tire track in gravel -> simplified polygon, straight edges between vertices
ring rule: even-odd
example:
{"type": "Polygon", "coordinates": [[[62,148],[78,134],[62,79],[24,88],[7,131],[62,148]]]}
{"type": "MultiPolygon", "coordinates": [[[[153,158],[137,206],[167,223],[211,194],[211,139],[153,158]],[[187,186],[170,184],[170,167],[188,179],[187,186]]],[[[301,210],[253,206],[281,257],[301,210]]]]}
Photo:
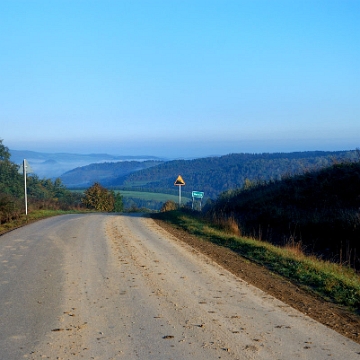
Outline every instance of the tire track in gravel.
{"type": "MultiPolygon", "coordinates": [[[[32,359],[151,359],[196,359],[201,360],[224,359],[341,359],[359,359],[360,346],[318,323],[271,296],[233,275],[212,260],[170,234],[149,218],[138,215],[91,214],[61,217],[56,220],[43,223],[49,225],[44,232],[49,250],[56,262],[47,261],[46,270],[60,281],[54,286],[49,280],[39,287],[41,300],[49,308],[56,298],[50,320],[34,336],[36,343],[26,344],[23,358],[32,359]],[[51,284],[52,294],[47,290],[51,284]]],[[[40,233],[36,233],[38,243],[41,248],[40,233]]],[[[32,234],[25,233],[30,245],[32,234]]]]}
{"type": "MultiPolygon", "coordinates": [[[[156,353],[155,357],[185,359],[225,358],[234,359],[235,352],[231,350],[229,344],[232,341],[225,336],[219,337],[218,332],[213,330],[214,315],[210,319],[202,314],[193,311],[194,306],[193,299],[187,297],[183,298],[178,288],[184,288],[189,281],[199,270],[191,266],[183,268],[181,259],[177,259],[178,253],[167,241],[145,228],[138,227],[139,221],[152,222],[148,219],[136,218],[136,232],[132,223],[134,218],[123,218],[120,223],[118,219],[114,219],[109,223],[108,234],[114,244],[114,249],[123,269],[124,277],[128,276],[129,288],[123,292],[134,302],[137,298],[136,290],[140,286],[146,294],[144,300],[146,304],[144,311],[136,311],[133,317],[134,323],[140,323],[137,333],[138,339],[134,339],[135,343],[141,343],[141,338],[151,338],[151,345],[147,344],[148,356],[154,352],[151,348],[158,348],[162,341],[166,340],[170,342],[170,351],[166,349],[156,353]],[[145,326],[142,321],[150,322],[150,330],[144,333],[145,326]],[[154,300],[155,312],[148,303],[149,299],[154,300]],[[148,241],[144,242],[144,235],[143,231],[148,232],[146,237],[148,241]],[[157,248],[161,244],[161,249],[157,248]],[[155,338],[151,334],[156,334],[155,338]]],[[[192,285],[190,292],[196,292],[192,285]]],[[[210,313],[215,314],[215,310],[210,313]]]]}
{"type": "Polygon", "coordinates": [[[360,346],[330,330],[267,294],[232,275],[210,259],[174,237],[160,227],[151,219],[138,216],[125,216],[111,219],[112,238],[121,263],[136,269],[131,271],[135,278],[141,277],[147,289],[153,289],[148,296],[156,298],[159,313],[155,318],[164,320],[175,330],[168,334],[162,333],[162,338],[188,345],[190,351],[194,348],[212,350],[209,354],[198,354],[196,358],[235,358],[280,359],[298,358],[302,359],[341,356],[345,350],[350,358],[358,358],[360,346]],[[342,351],[333,343],[341,343],[342,351]]]}

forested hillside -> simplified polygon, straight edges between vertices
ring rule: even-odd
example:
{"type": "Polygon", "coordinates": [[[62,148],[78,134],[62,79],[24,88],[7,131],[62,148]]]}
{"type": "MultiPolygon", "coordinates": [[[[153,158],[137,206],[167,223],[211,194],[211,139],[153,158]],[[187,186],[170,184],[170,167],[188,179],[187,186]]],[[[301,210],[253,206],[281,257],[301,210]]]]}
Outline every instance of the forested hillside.
{"type": "Polygon", "coordinates": [[[96,182],[101,183],[104,187],[115,182],[121,182],[123,177],[133,172],[155,166],[162,163],[161,161],[156,161],[152,160],[150,161],[128,161],[114,162],[96,163],[85,166],[79,167],[65,173],[60,177],[62,181],[66,186],[74,188],[86,187],[91,185],[96,182]]]}
{"type": "Polygon", "coordinates": [[[285,175],[291,175],[300,174],[306,171],[323,168],[337,162],[357,159],[358,155],[356,151],[327,152],[307,152],[263,154],[234,154],[218,157],[212,157],[189,160],[178,160],[166,162],[153,167],[135,172],[125,177],[108,182],[107,185],[117,188],[163,192],[176,194],[177,190],[173,183],[180,173],[186,183],[182,190],[187,196],[191,197],[191,191],[204,191],[206,197],[214,199],[222,192],[231,189],[242,188],[246,182],[261,182],[280,179],[285,175]]]}
{"type": "Polygon", "coordinates": [[[207,214],[212,220],[221,222],[230,219],[235,221],[244,235],[282,245],[288,244],[292,246],[296,244],[307,252],[317,254],[327,259],[349,264],[360,269],[360,162],[337,164],[321,170],[283,179],[283,180],[255,186],[240,190],[223,193],[212,205],[208,205],[207,214]]]}

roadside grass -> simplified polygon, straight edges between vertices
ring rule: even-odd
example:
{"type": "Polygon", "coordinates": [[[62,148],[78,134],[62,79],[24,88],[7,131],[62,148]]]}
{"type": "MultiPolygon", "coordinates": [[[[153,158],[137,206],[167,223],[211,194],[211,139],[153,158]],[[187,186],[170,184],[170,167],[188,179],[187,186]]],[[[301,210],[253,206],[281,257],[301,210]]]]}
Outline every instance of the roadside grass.
{"type": "Polygon", "coordinates": [[[360,312],[360,276],[351,268],[319,259],[314,256],[305,256],[296,246],[278,247],[266,242],[236,235],[190,213],[182,211],[170,211],[152,215],[155,217],[163,220],[205,240],[231,249],[235,252],[251,261],[261,265],[267,268],[271,271],[286,278],[300,287],[304,288],[328,301],[348,307],[351,311],[360,312]]]}
{"type": "Polygon", "coordinates": [[[62,210],[36,210],[29,212],[27,218],[26,218],[25,214],[20,216],[18,219],[10,221],[0,225],[0,235],[33,222],[39,220],[50,217],[60,215],[67,214],[84,213],[85,211],[70,210],[66,211],[62,210]]]}

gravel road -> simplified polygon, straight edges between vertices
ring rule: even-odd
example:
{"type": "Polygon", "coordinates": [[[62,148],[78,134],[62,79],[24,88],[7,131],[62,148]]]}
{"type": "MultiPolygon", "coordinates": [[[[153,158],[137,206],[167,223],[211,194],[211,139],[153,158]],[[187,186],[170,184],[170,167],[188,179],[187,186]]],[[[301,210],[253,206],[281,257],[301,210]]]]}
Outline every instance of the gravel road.
{"type": "Polygon", "coordinates": [[[85,215],[65,215],[41,221],[11,232],[0,237],[0,359],[200,359],[355,359],[360,360],[360,346],[236,277],[206,257],[168,233],[149,218],[138,215],[89,214],[85,215]]]}

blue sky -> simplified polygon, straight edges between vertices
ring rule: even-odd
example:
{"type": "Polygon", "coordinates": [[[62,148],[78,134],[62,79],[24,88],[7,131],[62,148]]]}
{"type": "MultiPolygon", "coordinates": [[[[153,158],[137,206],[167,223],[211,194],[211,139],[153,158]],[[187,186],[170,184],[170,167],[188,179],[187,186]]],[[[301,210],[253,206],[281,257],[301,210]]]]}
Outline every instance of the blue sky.
{"type": "Polygon", "coordinates": [[[360,146],[360,1],[334,0],[300,0],[206,1],[168,0],[164,1],[52,0],[36,1],[0,0],[0,137],[10,149],[53,152],[106,153],[117,155],[152,155],[172,157],[190,157],[241,152],[280,152],[315,150],[350,150],[360,146]]]}

